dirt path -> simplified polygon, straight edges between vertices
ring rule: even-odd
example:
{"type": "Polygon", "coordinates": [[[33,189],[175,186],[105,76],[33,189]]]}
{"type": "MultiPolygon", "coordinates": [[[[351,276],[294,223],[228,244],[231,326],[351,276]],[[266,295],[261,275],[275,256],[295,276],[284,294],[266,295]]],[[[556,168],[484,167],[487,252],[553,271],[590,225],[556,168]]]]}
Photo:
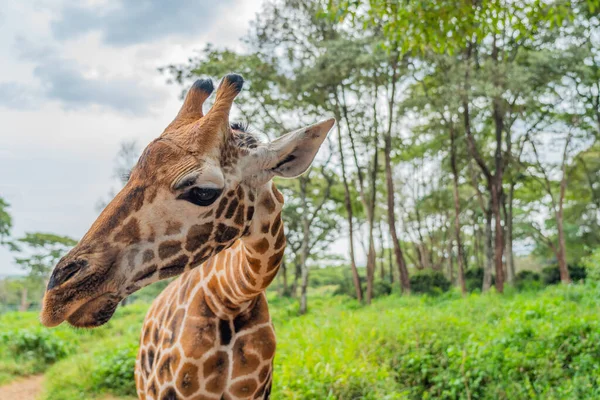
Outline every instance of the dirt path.
{"type": "Polygon", "coordinates": [[[43,375],[38,375],[25,378],[19,379],[5,386],[0,387],[0,399],[19,400],[36,400],[37,396],[41,392],[43,380],[44,379],[43,375]]]}

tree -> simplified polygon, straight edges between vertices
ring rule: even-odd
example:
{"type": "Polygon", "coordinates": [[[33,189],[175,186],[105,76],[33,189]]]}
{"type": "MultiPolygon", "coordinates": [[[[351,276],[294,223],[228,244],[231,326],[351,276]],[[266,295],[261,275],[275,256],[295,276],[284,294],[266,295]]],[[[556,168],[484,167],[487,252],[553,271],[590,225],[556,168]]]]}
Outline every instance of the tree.
{"type": "Polygon", "coordinates": [[[26,233],[24,237],[15,239],[21,249],[20,253],[26,255],[22,257],[15,257],[15,261],[28,275],[32,279],[42,282],[46,280],[55,265],[66,252],[78,242],[71,238],[50,233],[44,233],[37,232],[33,233],[26,233]]]}
{"type": "Polygon", "coordinates": [[[20,311],[26,311],[29,307],[28,296],[31,289],[35,290],[46,286],[50,273],[61,257],[77,243],[77,241],[66,236],[62,236],[49,233],[44,233],[36,232],[34,233],[26,233],[24,237],[16,239],[16,246],[13,247],[13,251],[18,251],[20,255],[15,257],[15,261],[27,274],[27,278],[22,282],[21,289],[21,302],[20,311]]]}
{"type": "Polygon", "coordinates": [[[0,196],[0,245],[4,245],[8,244],[7,240],[11,233],[12,225],[12,217],[8,212],[9,204],[0,196]]]}
{"type": "MultiPolygon", "coordinates": [[[[516,280],[515,249],[534,243],[540,258],[552,257],[540,232],[561,250],[561,265],[577,260],[600,242],[600,194],[596,185],[600,175],[597,139],[600,128],[598,85],[600,59],[595,31],[600,23],[594,15],[595,1],[504,1],[438,2],[374,0],[269,0],[254,21],[241,52],[207,46],[184,63],[163,68],[171,81],[186,85],[199,76],[217,78],[232,70],[243,73],[250,89],[240,94],[237,114],[270,137],[331,114],[338,120],[335,132],[336,150],[329,150],[327,166],[320,159],[310,173],[297,181],[281,183],[289,203],[284,210],[289,242],[283,277],[287,288],[287,267],[295,267],[295,287],[304,288],[316,259],[325,258],[331,238],[321,234],[335,225],[348,239],[349,261],[357,299],[370,303],[377,279],[386,280],[383,259],[388,255],[404,292],[410,291],[409,270],[442,271],[466,293],[465,275],[471,267],[483,267],[482,291],[488,290],[494,280],[498,293],[516,280]],[[536,155],[531,143],[541,149],[547,132],[573,133],[561,165],[536,155]],[[356,259],[361,248],[366,255],[366,291],[361,287],[356,259]],[[536,234],[536,205],[553,216],[536,234]],[[328,176],[339,176],[331,186],[332,199],[326,199],[328,176]],[[327,212],[315,217],[313,213],[321,203],[327,212]],[[543,168],[550,184],[543,184],[543,168]]],[[[301,309],[305,311],[306,297],[301,296],[301,309]]]]}
{"type": "MultiPolygon", "coordinates": [[[[549,199],[549,203],[548,209],[555,219],[556,233],[557,238],[556,243],[550,238],[532,221],[531,226],[534,228],[536,236],[545,242],[553,251],[556,257],[559,267],[561,282],[570,284],[571,280],[567,266],[567,252],[564,225],[564,205],[569,177],[568,167],[570,146],[572,146],[573,134],[570,129],[564,137],[564,143],[562,152],[558,167],[559,171],[556,175],[560,176],[557,181],[551,178],[551,170],[552,166],[545,165],[539,154],[535,140],[529,140],[535,158],[535,162],[531,175],[541,188],[542,193],[546,194],[549,199]]],[[[543,202],[543,196],[539,198],[538,202],[543,202]]]]}
{"type": "Polygon", "coordinates": [[[319,260],[327,259],[326,248],[337,238],[336,233],[339,227],[339,218],[336,210],[339,206],[339,200],[336,196],[339,192],[338,183],[332,171],[328,169],[329,160],[319,167],[310,169],[296,180],[280,181],[278,185],[286,196],[286,200],[282,214],[285,222],[287,243],[286,253],[296,267],[295,280],[291,291],[294,296],[299,285],[300,291],[300,314],[306,313],[308,309],[307,291],[310,268],[310,264],[318,264],[319,260]]]}

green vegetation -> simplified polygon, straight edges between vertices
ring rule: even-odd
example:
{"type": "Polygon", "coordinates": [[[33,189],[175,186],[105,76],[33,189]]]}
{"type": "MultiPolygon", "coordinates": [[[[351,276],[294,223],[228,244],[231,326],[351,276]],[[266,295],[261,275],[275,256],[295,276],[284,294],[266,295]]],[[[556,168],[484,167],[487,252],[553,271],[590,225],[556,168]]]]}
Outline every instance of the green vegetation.
{"type": "MultiPolygon", "coordinates": [[[[208,45],[182,63],[161,67],[169,82],[187,88],[198,78],[218,79],[233,70],[244,75],[247,88],[236,99],[236,108],[252,127],[272,139],[309,122],[335,117],[338,122],[309,171],[296,180],[276,181],[287,202],[282,212],[286,230],[287,252],[269,294],[279,342],[273,398],[289,399],[565,399],[600,398],[600,291],[600,18],[600,0],[447,1],[333,0],[266,0],[241,45],[234,50],[208,45]],[[332,254],[342,238],[348,254],[332,254]],[[529,265],[518,265],[526,252],[529,265]],[[339,267],[315,268],[339,262],[339,267]]],[[[134,396],[133,368],[140,326],[149,303],[167,284],[162,282],[134,293],[106,326],[92,331],[74,330],[64,326],[49,330],[40,327],[34,311],[0,315],[0,385],[20,375],[46,373],[45,399],[67,399],[134,396]]],[[[28,276],[0,279],[0,312],[36,309],[53,266],[76,240],[50,233],[30,232],[15,238],[9,204],[0,196],[0,244],[15,252],[15,261],[28,276]]],[[[114,176],[124,185],[140,150],[134,142],[124,142],[117,156],[114,176]]]]}
{"type": "Polygon", "coordinates": [[[105,345],[110,348],[123,341],[130,343],[136,343],[147,306],[143,304],[135,304],[125,308],[121,308],[116,312],[116,317],[103,327],[93,330],[76,330],[64,324],[56,328],[51,329],[43,328],[39,322],[37,312],[11,312],[0,316],[0,385],[20,376],[24,376],[44,372],[53,364],[62,360],[69,360],[81,352],[88,353],[105,345]]]}
{"type": "MultiPolygon", "coordinates": [[[[275,365],[274,398],[297,399],[410,399],[424,398],[521,399],[529,398],[564,399],[598,398],[600,394],[600,322],[597,317],[600,298],[594,285],[558,285],[539,291],[507,291],[503,297],[494,293],[482,295],[475,293],[463,298],[455,290],[436,297],[422,296],[401,297],[394,294],[376,299],[371,307],[361,306],[357,301],[346,296],[319,295],[311,292],[312,305],[308,314],[298,317],[298,304],[291,299],[270,294],[270,305],[278,336],[278,350],[275,365]]],[[[140,326],[148,305],[137,303],[119,309],[114,318],[104,327],[94,330],[77,330],[63,326],[49,330],[40,328],[34,313],[10,313],[1,317],[0,376],[5,381],[16,374],[40,372],[47,369],[44,399],[100,398],[108,393],[120,397],[135,396],[133,372],[140,326]],[[13,338],[11,332],[20,332],[13,338]]]]}

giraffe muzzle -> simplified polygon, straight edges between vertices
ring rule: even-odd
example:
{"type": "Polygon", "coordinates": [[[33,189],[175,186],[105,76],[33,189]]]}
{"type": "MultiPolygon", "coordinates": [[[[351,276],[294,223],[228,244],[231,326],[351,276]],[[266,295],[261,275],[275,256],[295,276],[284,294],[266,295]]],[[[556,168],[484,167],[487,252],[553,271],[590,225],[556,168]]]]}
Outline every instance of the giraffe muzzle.
{"type": "Polygon", "coordinates": [[[116,310],[122,298],[113,293],[107,293],[87,302],[80,307],[67,318],[68,323],[75,327],[86,328],[91,328],[100,326],[108,322],[116,310]]]}
{"type": "Polygon", "coordinates": [[[87,256],[85,258],[80,255],[68,255],[59,262],[52,273],[43,299],[40,320],[44,326],[51,327],[56,326],[67,320],[71,325],[79,327],[89,327],[98,326],[108,321],[122,298],[119,287],[114,283],[116,258],[111,254],[104,253],[104,257],[91,258],[87,256]]]}
{"type": "Polygon", "coordinates": [[[47,290],[52,290],[52,289],[65,283],[76,275],[76,274],[89,265],[87,260],[80,259],[70,262],[63,266],[59,265],[54,270],[51,275],[47,286],[47,290]]]}

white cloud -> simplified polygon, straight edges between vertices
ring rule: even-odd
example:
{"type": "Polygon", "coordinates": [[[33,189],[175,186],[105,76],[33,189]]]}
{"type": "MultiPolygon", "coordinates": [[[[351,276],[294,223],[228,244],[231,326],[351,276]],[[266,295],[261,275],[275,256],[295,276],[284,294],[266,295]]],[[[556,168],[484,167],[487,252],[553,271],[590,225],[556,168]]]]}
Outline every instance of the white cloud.
{"type": "Polygon", "coordinates": [[[69,4],[60,11],[60,17],[52,23],[52,31],[56,37],[62,40],[68,40],[79,35],[91,32],[100,32],[103,42],[112,46],[126,46],[139,43],[150,42],[167,37],[196,35],[207,31],[213,24],[218,23],[221,15],[229,13],[237,13],[238,3],[233,0],[181,0],[175,1],[153,0],[143,0],[129,1],[121,0],[113,2],[89,5],[69,4]]]}
{"type": "MultiPolygon", "coordinates": [[[[157,72],[157,67],[173,63],[184,62],[194,49],[201,49],[209,42],[219,46],[238,47],[238,39],[248,30],[250,21],[259,10],[261,0],[230,0],[214,8],[207,2],[186,3],[176,10],[162,9],[163,13],[174,13],[152,22],[157,10],[146,13],[146,19],[137,19],[139,33],[125,30],[116,31],[117,27],[105,16],[95,21],[94,29],[74,28],[70,35],[63,26],[60,40],[53,37],[66,13],[59,2],[42,0],[31,3],[9,0],[2,7],[0,45],[0,118],[4,124],[0,133],[0,195],[9,201],[15,225],[14,234],[18,236],[30,231],[47,231],[80,238],[96,217],[95,204],[115,184],[111,181],[113,161],[121,141],[136,138],[142,146],[157,136],[175,115],[180,105],[179,96],[182,88],[165,85],[166,78],[157,72]],[[183,9],[187,11],[181,29],[173,26],[183,9]]],[[[19,271],[12,263],[12,254],[0,248],[0,275],[19,271]]],[[[141,1],[149,7],[159,7],[153,2],[141,1]]],[[[110,17],[121,21],[128,16],[110,17]]]]}

